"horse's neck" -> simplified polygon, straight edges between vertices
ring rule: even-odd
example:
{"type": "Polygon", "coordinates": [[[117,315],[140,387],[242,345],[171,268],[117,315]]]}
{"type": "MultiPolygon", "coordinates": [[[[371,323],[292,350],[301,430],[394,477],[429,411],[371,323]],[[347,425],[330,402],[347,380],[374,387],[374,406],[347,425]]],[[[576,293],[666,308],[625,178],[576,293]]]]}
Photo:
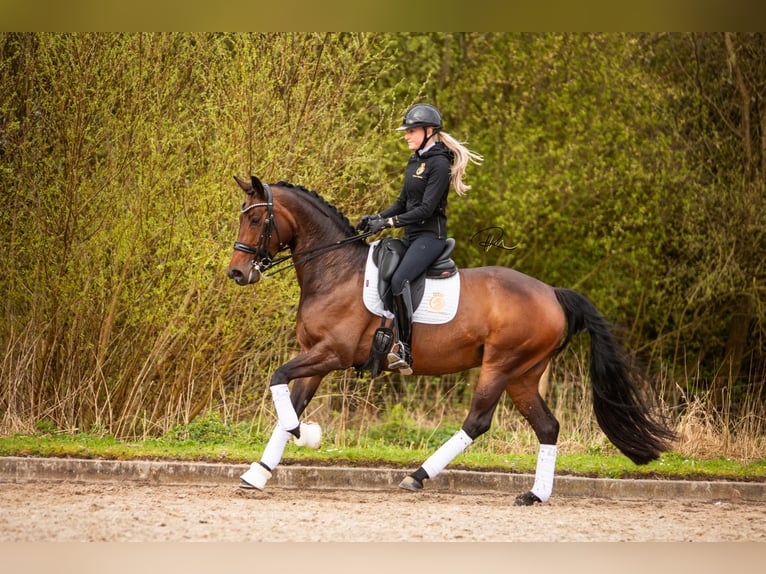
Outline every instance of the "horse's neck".
{"type": "MultiPolygon", "coordinates": [[[[307,223],[299,223],[290,246],[294,257],[296,274],[304,297],[309,296],[314,292],[323,292],[345,281],[360,270],[360,262],[364,261],[367,251],[361,247],[366,245],[362,239],[337,246],[333,244],[347,238],[343,233],[327,233],[324,227],[307,223]]],[[[304,212],[296,221],[303,222],[309,221],[304,212]]]]}
{"type": "Polygon", "coordinates": [[[325,291],[349,280],[349,278],[363,269],[359,263],[366,258],[366,252],[363,253],[360,247],[364,242],[353,242],[342,245],[320,254],[316,252],[301,257],[300,253],[334,243],[318,237],[315,242],[304,244],[297,241],[294,253],[298,255],[296,263],[296,273],[298,281],[304,296],[310,295],[312,292],[325,291]]]}

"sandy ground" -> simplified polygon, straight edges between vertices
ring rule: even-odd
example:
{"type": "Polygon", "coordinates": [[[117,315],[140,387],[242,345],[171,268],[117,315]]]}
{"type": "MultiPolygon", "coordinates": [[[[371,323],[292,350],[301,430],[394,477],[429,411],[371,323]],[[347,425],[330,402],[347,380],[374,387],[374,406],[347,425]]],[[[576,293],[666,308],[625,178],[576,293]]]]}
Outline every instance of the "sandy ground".
{"type": "Polygon", "coordinates": [[[32,482],[28,483],[0,483],[0,542],[169,542],[192,541],[238,542],[347,542],[460,541],[464,542],[683,541],[737,541],[766,542],[766,504],[714,502],[615,500],[553,497],[547,504],[522,508],[513,506],[514,494],[457,495],[438,493],[411,493],[396,489],[389,491],[370,491],[274,488],[263,492],[240,490],[234,486],[161,486],[133,483],[32,482]]]}

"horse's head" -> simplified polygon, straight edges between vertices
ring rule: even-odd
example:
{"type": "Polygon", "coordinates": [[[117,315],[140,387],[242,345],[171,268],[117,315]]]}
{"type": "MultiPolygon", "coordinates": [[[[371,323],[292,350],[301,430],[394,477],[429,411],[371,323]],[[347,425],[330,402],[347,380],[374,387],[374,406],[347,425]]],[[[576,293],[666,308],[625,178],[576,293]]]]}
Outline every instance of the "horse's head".
{"type": "Polygon", "coordinates": [[[246,285],[258,282],[263,271],[269,267],[276,254],[285,247],[286,237],[280,237],[280,231],[275,215],[273,195],[270,186],[262,184],[254,175],[249,183],[241,180],[235,176],[235,179],[247,196],[241,208],[239,229],[232,256],[226,274],[240,285],[246,285]]]}

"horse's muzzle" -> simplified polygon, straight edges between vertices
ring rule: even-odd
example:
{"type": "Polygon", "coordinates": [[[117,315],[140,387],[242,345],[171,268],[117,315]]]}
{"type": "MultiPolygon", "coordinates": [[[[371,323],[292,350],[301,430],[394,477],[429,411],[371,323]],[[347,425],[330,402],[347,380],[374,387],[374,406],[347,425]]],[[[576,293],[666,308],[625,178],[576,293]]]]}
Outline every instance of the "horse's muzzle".
{"type": "Polygon", "coordinates": [[[253,266],[250,266],[246,272],[237,267],[229,267],[227,270],[227,276],[241,286],[257,283],[261,277],[261,273],[253,266]]]}

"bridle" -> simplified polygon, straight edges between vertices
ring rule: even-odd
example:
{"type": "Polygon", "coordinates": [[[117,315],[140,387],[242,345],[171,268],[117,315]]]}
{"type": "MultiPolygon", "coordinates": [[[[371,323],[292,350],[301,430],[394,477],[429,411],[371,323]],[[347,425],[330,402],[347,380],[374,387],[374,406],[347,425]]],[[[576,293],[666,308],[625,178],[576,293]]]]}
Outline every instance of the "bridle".
{"type": "Polygon", "coordinates": [[[349,243],[364,239],[374,233],[367,232],[343,239],[333,243],[294,253],[277,257],[272,256],[269,250],[272,238],[272,231],[275,232],[279,244],[277,254],[289,246],[282,242],[273,211],[273,195],[269,184],[262,183],[266,201],[255,203],[245,206],[241,210],[242,215],[257,207],[267,207],[266,216],[256,247],[236,240],[233,246],[234,250],[246,253],[254,256],[251,266],[263,277],[268,277],[293,267],[298,263],[295,262],[274,270],[267,275],[266,271],[299,255],[311,255],[303,259],[300,263],[306,262],[327,252],[331,251],[349,243]]]}
{"type": "Polygon", "coordinates": [[[284,257],[275,260],[269,251],[272,237],[272,228],[276,233],[279,244],[277,253],[286,248],[281,239],[274,216],[273,209],[273,195],[269,184],[263,184],[266,201],[243,206],[241,210],[242,215],[257,207],[266,207],[267,211],[265,220],[256,247],[239,241],[234,242],[233,250],[243,252],[254,256],[252,266],[262,275],[270,267],[288,258],[284,257]]]}

